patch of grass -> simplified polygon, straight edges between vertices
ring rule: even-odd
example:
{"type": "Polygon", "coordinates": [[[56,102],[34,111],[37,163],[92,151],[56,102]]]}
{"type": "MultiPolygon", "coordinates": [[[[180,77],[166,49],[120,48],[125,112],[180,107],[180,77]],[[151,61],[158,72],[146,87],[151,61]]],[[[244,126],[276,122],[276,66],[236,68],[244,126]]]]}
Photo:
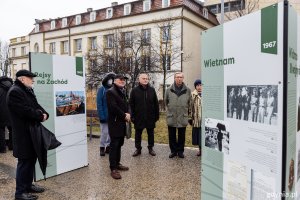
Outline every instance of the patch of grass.
{"type": "MultiPolygon", "coordinates": [[[[168,144],[169,144],[168,134],[168,130],[166,122],[165,113],[161,113],[163,114],[160,114],[160,118],[158,122],[156,123],[156,127],[154,131],[154,135],[155,143],[168,144]]],[[[196,146],[192,145],[192,128],[189,124],[186,129],[186,137],[185,146],[191,147],[195,147],[196,146]]],[[[100,130],[99,125],[94,125],[92,130],[93,134],[97,134],[96,135],[100,133],[100,130]]],[[[142,140],[148,141],[148,138],[147,133],[145,128],[143,131],[142,138],[142,140]]],[[[134,140],[135,136],[135,132],[133,127],[132,129],[132,137],[134,140]]],[[[87,128],[88,134],[89,132],[89,125],[87,128]]]]}

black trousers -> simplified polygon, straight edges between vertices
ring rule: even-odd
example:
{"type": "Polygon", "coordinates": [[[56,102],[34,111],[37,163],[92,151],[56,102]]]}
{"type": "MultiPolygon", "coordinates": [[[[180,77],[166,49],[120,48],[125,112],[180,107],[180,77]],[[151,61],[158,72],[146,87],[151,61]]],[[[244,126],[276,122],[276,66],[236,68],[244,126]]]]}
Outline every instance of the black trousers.
{"type": "Polygon", "coordinates": [[[117,169],[117,167],[120,163],[121,157],[121,147],[123,146],[124,142],[124,137],[111,137],[110,148],[109,155],[110,169],[113,170],[117,169]]]}
{"type": "Polygon", "coordinates": [[[0,151],[2,151],[6,150],[6,146],[5,135],[5,126],[1,126],[0,129],[0,151]]]}
{"type": "MultiPolygon", "coordinates": [[[[135,145],[136,149],[142,149],[141,144],[142,135],[143,129],[135,129],[135,145]]],[[[154,145],[154,128],[146,128],[148,136],[148,148],[152,148],[154,145]]]]}
{"type": "Polygon", "coordinates": [[[34,176],[34,172],[35,168],[36,158],[33,158],[29,159],[18,159],[17,167],[16,172],[16,190],[15,195],[19,195],[23,193],[27,193],[28,190],[31,186],[33,181],[34,176]]]}
{"type": "Polygon", "coordinates": [[[182,153],[184,152],[185,140],[185,135],[186,127],[176,128],[177,127],[172,127],[168,126],[169,140],[169,144],[171,152],[171,153],[182,152],[182,153]],[[176,134],[176,130],[178,130],[178,139],[177,141],[176,134]]]}

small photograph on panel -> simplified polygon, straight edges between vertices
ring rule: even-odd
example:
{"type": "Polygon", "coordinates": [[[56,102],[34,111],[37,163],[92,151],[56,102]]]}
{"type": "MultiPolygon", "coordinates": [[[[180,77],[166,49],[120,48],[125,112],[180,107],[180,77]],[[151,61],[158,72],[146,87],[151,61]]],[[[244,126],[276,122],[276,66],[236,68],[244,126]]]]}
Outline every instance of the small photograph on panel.
{"type": "Polygon", "coordinates": [[[294,178],[295,180],[294,173],[294,160],[292,159],[291,158],[289,168],[289,172],[288,185],[289,191],[292,191],[294,183],[294,178]]]}
{"type": "Polygon", "coordinates": [[[297,158],[298,156],[297,170],[297,181],[299,181],[300,179],[300,148],[298,151],[297,158]]]}
{"type": "Polygon", "coordinates": [[[57,92],[56,93],[56,116],[63,116],[72,115],[81,114],[85,113],[85,106],[84,91],[59,91],[57,92]]]}
{"type": "Polygon", "coordinates": [[[230,146],[230,139],[229,135],[228,126],[224,121],[210,118],[206,118],[205,121],[205,146],[218,151],[222,152],[226,154],[229,154],[230,146]]]}
{"type": "Polygon", "coordinates": [[[232,119],[248,121],[258,123],[273,125],[277,125],[278,113],[278,85],[236,85],[234,86],[227,86],[227,118],[232,118],[232,119]]]}
{"type": "MultiPolygon", "coordinates": [[[[298,111],[297,116],[297,132],[299,132],[300,130],[300,96],[299,96],[298,96],[297,100],[298,98],[297,105],[298,106],[297,113],[298,111]]],[[[298,94],[299,95],[299,92],[298,94]]]]}

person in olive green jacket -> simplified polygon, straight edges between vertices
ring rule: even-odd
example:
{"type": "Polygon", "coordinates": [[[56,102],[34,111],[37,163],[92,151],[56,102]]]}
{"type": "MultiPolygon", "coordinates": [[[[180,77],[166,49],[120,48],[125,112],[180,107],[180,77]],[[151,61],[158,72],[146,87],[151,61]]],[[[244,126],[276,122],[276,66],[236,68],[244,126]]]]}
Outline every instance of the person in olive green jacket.
{"type": "Polygon", "coordinates": [[[184,154],[185,138],[186,126],[188,125],[189,115],[189,106],[191,98],[191,90],[183,83],[184,76],[182,72],[176,72],[174,76],[174,83],[167,89],[165,99],[165,103],[167,110],[167,114],[166,118],[168,127],[169,140],[169,144],[171,152],[168,158],[172,158],[178,155],[179,158],[184,158],[184,154]],[[176,130],[178,130],[178,141],[176,138],[176,130]]]}

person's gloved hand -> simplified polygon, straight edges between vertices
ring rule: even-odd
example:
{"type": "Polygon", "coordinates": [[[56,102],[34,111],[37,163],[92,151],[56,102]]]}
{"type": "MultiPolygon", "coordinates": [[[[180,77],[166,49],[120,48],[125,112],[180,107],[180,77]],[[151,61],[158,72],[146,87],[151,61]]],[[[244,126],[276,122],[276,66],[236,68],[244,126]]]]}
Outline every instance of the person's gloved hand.
{"type": "Polygon", "coordinates": [[[190,119],[189,118],[188,122],[192,127],[193,122],[193,121],[194,120],[190,119]]]}

